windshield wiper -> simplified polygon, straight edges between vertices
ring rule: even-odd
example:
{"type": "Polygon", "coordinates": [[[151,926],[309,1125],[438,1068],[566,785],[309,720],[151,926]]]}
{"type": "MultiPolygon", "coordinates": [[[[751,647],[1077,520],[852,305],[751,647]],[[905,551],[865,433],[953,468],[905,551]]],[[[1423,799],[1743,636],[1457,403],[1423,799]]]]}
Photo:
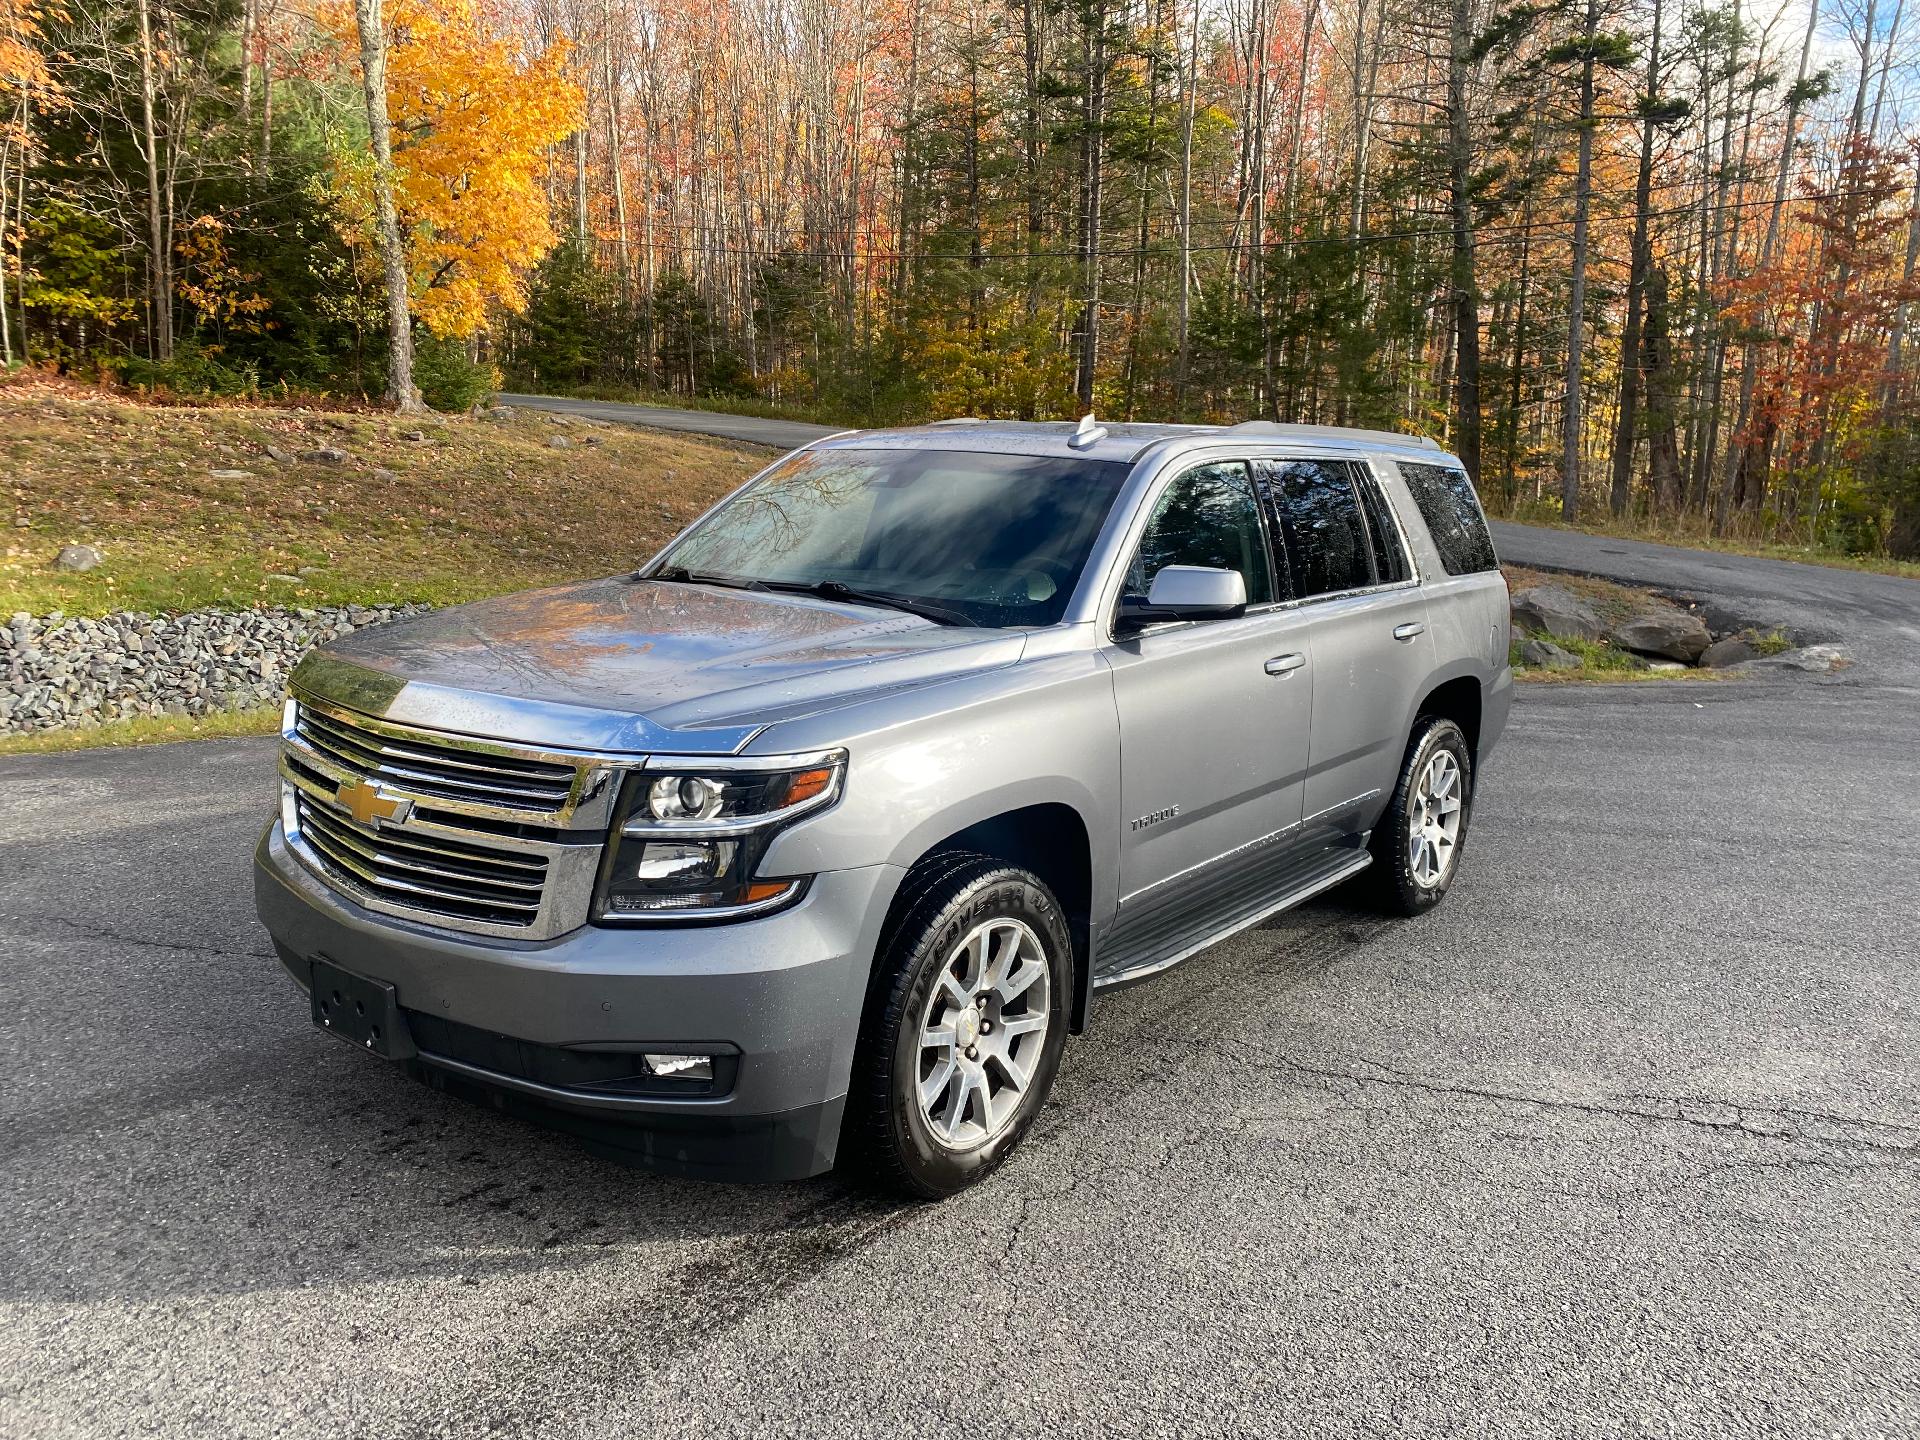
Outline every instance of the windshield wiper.
{"type": "Polygon", "coordinates": [[[971,627],[975,625],[973,618],[961,610],[929,601],[886,592],[861,589],[835,580],[808,582],[763,581],[759,583],[769,590],[813,595],[822,598],[888,608],[915,615],[943,625],[971,627]]]}
{"type": "Polygon", "coordinates": [[[754,590],[762,590],[769,588],[761,581],[714,573],[689,571],[685,566],[665,566],[649,574],[637,573],[636,577],[668,582],[754,590]]]}

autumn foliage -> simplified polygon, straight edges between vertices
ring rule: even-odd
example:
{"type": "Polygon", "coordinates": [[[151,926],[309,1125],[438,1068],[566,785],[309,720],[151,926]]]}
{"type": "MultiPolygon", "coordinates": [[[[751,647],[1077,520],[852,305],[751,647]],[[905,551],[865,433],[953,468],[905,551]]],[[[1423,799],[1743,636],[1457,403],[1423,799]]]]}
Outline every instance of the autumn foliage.
{"type": "MultiPolygon", "coordinates": [[[[568,73],[568,45],[560,40],[530,58],[494,32],[492,18],[473,0],[400,0],[386,11],[391,35],[387,90],[394,135],[397,199],[412,261],[414,315],[436,335],[466,338],[483,326],[493,305],[515,312],[523,306],[525,275],[554,245],[555,235],[542,181],[549,148],[572,134],[580,122],[583,95],[568,73]]],[[[343,226],[358,255],[370,253],[367,155],[360,149],[343,149],[335,158],[334,176],[343,226]]],[[[330,3],[323,16],[344,57],[355,54],[351,11],[330,3]]]]}

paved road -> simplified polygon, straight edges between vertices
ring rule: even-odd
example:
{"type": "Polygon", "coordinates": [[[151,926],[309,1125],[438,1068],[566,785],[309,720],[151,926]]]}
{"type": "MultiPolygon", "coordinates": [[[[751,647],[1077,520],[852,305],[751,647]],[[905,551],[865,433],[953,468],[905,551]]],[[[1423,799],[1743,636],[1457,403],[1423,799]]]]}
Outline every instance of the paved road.
{"type": "MultiPolygon", "coordinates": [[[[1439,912],[1392,924],[1324,902],[1222,944],[1159,982],[1101,1000],[1029,1145],[993,1182],[937,1208],[896,1207],[835,1179],[769,1189],[704,1187],[617,1170],[552,1137],[433,1093],[313,1032],[250,914],[246,855],[272,797],[271,745],[250,740],[0,761],[0,1215],[0,1435],[97,1435],[927,1435],[1920,1434],[1920,1000],[1912,936],[1920,853],[1920,584],[1742,560],[1728,582],[1749,608],[1820,616],[1868,658],[1832,680],[1527,691],[1485,784],[1461,881],[1439,912]]],[[[1724,563],[1646,546],[1603,555],[1593,541],[1502,532],[1514,557],[1686,583],[1724,563]]]]}
{"type": "Polygon", "coordinates": [[[835,432],[835,427],[760,417],[558,397],[503,393],[497,397],[500,403],[676,432],[709,436],[784,450],[798,447],[835,432]]]}

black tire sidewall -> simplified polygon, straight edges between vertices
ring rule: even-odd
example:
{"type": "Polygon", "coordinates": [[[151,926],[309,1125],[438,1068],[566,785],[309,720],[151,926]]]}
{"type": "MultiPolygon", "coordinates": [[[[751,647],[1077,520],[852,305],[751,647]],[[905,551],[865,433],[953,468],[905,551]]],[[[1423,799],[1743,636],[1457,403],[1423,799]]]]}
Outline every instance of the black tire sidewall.
{"type": "Polygon", "coordinates": [[[926,1198],[941,1198],[973,1184],[995,1169],[1021,1141],[1045,1102],[1063,1053],[1072,985],[1071,947],[1065,918],[1051,892],[1030,873],[1002,865],[987,864],[953,877],[924,899],[922,914],[901,930],[888,957],[893,972],[871,1052],[879,1068],[871,1099],[884,1108],[878,1119],[883,1151],[903,1188],[926,1198]],[[957,1151],[935,1141],[917,1102],[920,1020],[942,969],[961,939],[983,921],[1004,917],[1021,920],[1033,930],[1045,951],[1050,983],[1049,1023],[1044,1046],[1015,1120],[995,1137],[973,1150],[957,1151]]]}
{"type": "Polygon", "coordinates": [[[1458,874],[1470,828],[1475,782],[1472,751],[1462,731],[1452,720],[1426,716],[1413,730],[1390,806],[1376,831],[1375,864],[1386,872],[1379,890],[1391,907],[1406,915],[1418,914],[1439,904],[1458,874]],[[1411,797],[1418,778],[1435,753],[1443,748],[1453,754],[1461,770],[1463,787],[1461,822],[1450,867],[1436,886],[1421,886],[1413,877],[1409,857],[1411,797]]]}

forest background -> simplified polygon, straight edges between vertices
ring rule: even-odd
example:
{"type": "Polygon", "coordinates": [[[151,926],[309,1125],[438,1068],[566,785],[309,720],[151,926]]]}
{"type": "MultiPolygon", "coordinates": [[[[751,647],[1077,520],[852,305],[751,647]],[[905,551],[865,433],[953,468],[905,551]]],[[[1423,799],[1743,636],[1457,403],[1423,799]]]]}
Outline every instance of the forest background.
{"type": "Polygon", "coordinates": [[[1431,435],[1464,458],[1497,513],[1902,558],[1920,557],[1920,389],[1909,353],[1920,312],[1920,116],[1912,56],[1920,0],[415,0],[0,0],[0,359],[165,396],[315,397],[463,409],[498,386],[702,404],[872,425],[950,415],[1212,421],[1263,418],[1382,427],[1431,435]]]}

